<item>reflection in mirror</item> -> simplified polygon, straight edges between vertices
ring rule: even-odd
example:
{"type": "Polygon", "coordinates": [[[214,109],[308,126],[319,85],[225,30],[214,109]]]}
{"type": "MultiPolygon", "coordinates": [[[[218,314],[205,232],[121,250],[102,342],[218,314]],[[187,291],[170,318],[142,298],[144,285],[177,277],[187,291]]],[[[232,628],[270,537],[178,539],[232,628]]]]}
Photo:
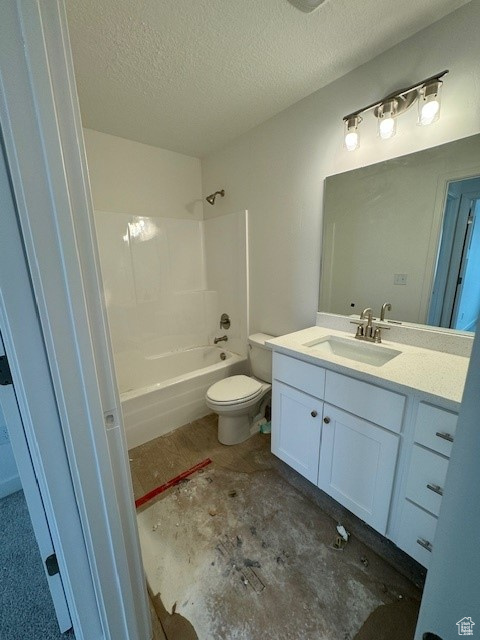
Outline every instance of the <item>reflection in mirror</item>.
{"type": "Polygon", "coordinates": [[[447,327],[459,330],[474,330],[480,309],[480,220],[480,139],[480,134],[471,137],[327,178],[325,184],[324,221],[319,303],[319,310],[343,315],[358,314],[365,307],[373,307],[375,316],[379,318],[382,305],[387,302],[392,305],[387,317],[398,321],[447,327]]]}

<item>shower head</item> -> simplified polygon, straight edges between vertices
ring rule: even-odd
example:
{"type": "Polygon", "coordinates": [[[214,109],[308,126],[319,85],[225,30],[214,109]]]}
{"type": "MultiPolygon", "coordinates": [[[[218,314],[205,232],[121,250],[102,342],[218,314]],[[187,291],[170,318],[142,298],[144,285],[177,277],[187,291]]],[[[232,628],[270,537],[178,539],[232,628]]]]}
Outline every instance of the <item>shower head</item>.
{"type": "Polygon", "coordinates": [[[214,193],[206,197],[207,202],[212,205],[214,205],[215,201],[217,195],[221,195],[219,196],[224,197],[225,193],[224,189],[217,191],[214,193]]]}

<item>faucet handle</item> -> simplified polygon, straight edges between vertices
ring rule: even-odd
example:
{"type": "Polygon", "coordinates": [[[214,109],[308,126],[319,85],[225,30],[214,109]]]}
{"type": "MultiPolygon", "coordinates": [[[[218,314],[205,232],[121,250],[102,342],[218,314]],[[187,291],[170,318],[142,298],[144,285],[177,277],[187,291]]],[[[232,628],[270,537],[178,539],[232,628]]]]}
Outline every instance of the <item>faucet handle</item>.
{"type": "Polygon", "coordinates": [[[364,326],[360,323],[358,323],[358,324],[355,337],[359,338],[364,336],[364,326]]]}
{"type": "Polygon", "coordinates": [[[380,316],[380,321],[384,321],[385,319],[385,315],[387,310],[390,311],[392,307],[391,303],[387,303],[387,302],[382,305],[380,316]]]}

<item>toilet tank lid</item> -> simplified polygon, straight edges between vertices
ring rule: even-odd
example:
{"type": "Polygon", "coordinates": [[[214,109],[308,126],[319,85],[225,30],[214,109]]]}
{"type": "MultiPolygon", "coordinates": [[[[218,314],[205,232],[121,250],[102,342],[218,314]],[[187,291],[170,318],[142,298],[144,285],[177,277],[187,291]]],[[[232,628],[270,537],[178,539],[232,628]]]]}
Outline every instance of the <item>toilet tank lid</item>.
{"type": "Polygon", "coordinates": [[[265,341],[270,340],[274,338],[274,336],[268,334],[262,333],[256,333],[249,336],[248,340],[249,344],[253,344],[261,348],[270,349],[270,347],[264,343],[265,341]]]}

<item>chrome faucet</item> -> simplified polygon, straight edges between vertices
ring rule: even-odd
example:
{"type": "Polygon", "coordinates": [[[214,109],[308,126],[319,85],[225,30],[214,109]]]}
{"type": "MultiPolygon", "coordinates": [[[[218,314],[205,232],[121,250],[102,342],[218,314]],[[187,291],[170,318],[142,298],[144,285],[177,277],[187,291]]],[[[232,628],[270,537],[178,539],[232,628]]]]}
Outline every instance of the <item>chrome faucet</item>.
{"type": "Polygon", "coordinates": [[[365,308],[360,315],[360,319],[366,319],[367,323],[362,326],[363,330],[362,338],[367,340],[372,338],[374,330],[373,323],[372,324],[373,317],[373,313],[372,308],[365,308]]]}
{"type": "Polygon", "coordinates": [[[214,339],[214,344],[216,344],[223,341],[228,341],[228,337],[229,336],[225,335],[221,337],[219,337],[214,339]]]}
{"type": "Polygon", "coordinates": [[[385,314],[387,310],[390,311],[392,307],[393,306],[389,303],[384,303],[381,308],[380,321],[385,321],[385,314]]]}
{"type": "MultiPolygon", "coordinates": [[[[360,315],[360,321],[350,321],[354,324],[358,324],[355,336],[356,339],[377,343],[381,343],[381,327],[377,326],[373,323],[373,313],[372,308],[365,308],[360,315]]],[[[386,302],[385,309],[392,305],[386,302]]],[[[382,306],[383,316],[385,312],[382,306]]],[[[389,329],[389,327],[384,327],[385,329],[389,329]]]]}

